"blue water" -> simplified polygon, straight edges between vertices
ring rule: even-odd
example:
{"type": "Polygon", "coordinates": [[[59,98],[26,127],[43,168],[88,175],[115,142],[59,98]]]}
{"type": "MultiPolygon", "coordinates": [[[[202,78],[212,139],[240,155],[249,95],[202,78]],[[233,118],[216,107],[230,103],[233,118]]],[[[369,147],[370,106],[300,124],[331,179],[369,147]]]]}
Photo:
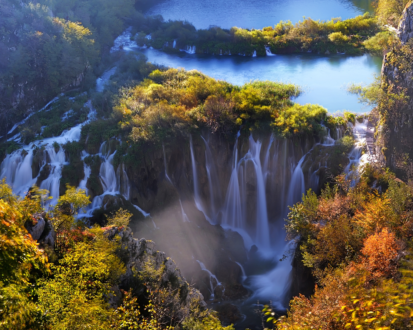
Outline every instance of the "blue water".
{"type": "Polygon", "coordinates": [[[150,62],[176,68],[183,68],[187,70],[198,70],[209,76],[235,84],[241,85],[252,80],[267,80],[298,84],[305,92],[295,100],[302,104],[310,103],[322,105],[332,113],[345,110],[356,112],[366,112],[372,109],[359,103],[357,96],[348,93],[347,88],[351,83],[368,84],[374,82],[374,77],[380,73],[382,59],[368,55],[358,56],[334,55],[330,56],[310,55],[279,55],[272,57],[261,57],[219,56],[191,55],[184,53],[177,55],[168,54],[152,49],[142,50],[150,62]]]}
{"type": "Polygon", "coordinates": [[[197,28],[207,28],[211,25],[215,25],[224,28],[230,28],[234,26],[245,28],[252,28],[259,29],[277,24],[280,20],[296,22],[302,20],[303,16],[310,17],[315,20],[328,20],[334,17],[340,17],[344,19],[350,18],[364,13],[367,11],[372,11],[371,0],[268,0],[165,0],[149,10],[148,14],[160,14],[167,20],[186,20],[192,23],[197,28]]]}

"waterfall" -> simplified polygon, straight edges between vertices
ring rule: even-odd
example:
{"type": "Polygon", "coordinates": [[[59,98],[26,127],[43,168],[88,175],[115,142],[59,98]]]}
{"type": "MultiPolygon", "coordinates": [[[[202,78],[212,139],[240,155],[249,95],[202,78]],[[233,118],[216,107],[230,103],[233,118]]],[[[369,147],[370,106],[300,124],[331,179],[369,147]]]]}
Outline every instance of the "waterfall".
{"type": "Polygon", "coordinates": [[[129,51],[134,49],[132,48],[139,48],[134,40],[131,40],[132,34],[131,35],[132,27],[129,27],[119,36],[114,40],[114,44],[112,48],[110,49],[110,53],[111,53],[122,50],[129,51]]]}
{"type": "Polygon", "coordinates": [[[125,166],[122,162],[122,164],[118,166],[118,168],[116,172],[116,191],[119,191],[121,195],[123,195],[126,200],[130,200],[130,182],[127,174],[125,168],[125,166]]]}
{"type": "Polygon", "coordinates": [[[117,68],[116,66],[112,68],[103,73],[103,75],[96,80],[96,91],[99,92],[103,92],[104,89],[106,84],[109,80],[112,75],[115,74],[117,68]]]}
{"type": "Polygon", "coordinates": [[[105,192],[105,194],[117,192],[117,183],[115,171],[113,166],[112,163],[116,150],[114,153],[109,156],[106,157],[102,163],[100,168],[100,172],[99,174],[102,185],[105,192]]]}
{"type": "Polygon", "coordinates": [[[257,53],[255,49],[252,56],[253,57],[257,57],[257,53]]]}
{"type": "Polygon", "coordinates": [[[217,287],[222,285],[218,280],[216,276],[209,271],[201,261],[197,260],[198,263],[203,271],[207,272],[209,276],[210,282],[210,288],[211,296],[210,300],[214,300],[213,299],[215,295],[214,294],[215,290],[217,287]],[[216,284],[214,286],[214,280],[216,284]]]}
{"type": "Polygon", "coordinates": [[[210,147],[207,141],[202,137],[205,144],[206,150],[205,149],[206,167],[208,180],[210,196],[211,212],[211,217],[214,223],[217,223],[218,211],[220,207],[219,202],[222,201],[222,197],[219,180],[218,173],[210,147]]]}
{"type": "Polygon", "coordinates": [[[176,48],[176,38],[173,42],[173,48],[176,48]]]}
{"type": "Polygon", "coordinates": [[[60,181],[62,173],[62,169],[66,161],[65,153],[62,147],[60,145],[57,153],[53,145],[48,145],[45,150],[48,155],[50,159],[50,164],[51,168],[49,177],[41,183],[40,188],[48,190],[51,197],[53,198],[50,203],[52,205],[56,204],[58,200],[59,196],[60,185],[60,181]]]}
{"type": "Polygon", "coordinates": [[[272,53],[269,46],[265,46],[266,54],[266,56],[276,56],[276,55],[272,53]]]}
{"type": "Polygon", "coordinates": [[[352,184],[353,186],[357,183],[360,172],[360,168],[364,165],[369,162],[369,157],[368,153],[362,154],[363,149],[366,144],[366,140],[367,126],[368,120],[366,119],[361,123],[357,122],[353,128],[353,133],[356,142],[355,146],[352,150],[349,155],[350,162],[346,167],[344,171],[346,174],[346,178],[351,179],[352,184]]]}
{"type": "Polygon", "coordinates": [[[331,137],[330,130],[331,129],[327,129],[327,137],[326,135],[323,139],[323,145],[326,146],[333,146],[335,144],[335,140],[331,137]]]}
{"type": "MultiPolygon", "coordinates": [[[[165,175],[166,179],[170,182],[173,187],[175,188],[175,187],[172,181],[168,175],[167,171],[167,167],[165,149],[163,144],[163,155],[164,161],[165,175]]],[[[181,211],[183,222],[190,222],[190,221],[185,211],[184,210],[181,199],[178,191],[179,200],[181,211]]]]}
{"type": "Polygon", "coordinates": [[[255,141],[251,135],[249,139],[249,149],[245,156],[238,162],[238,136],[234,149],[233,164],[231,176],[226,195],[222,225],[224,227],[233,229],[237,231],[246,239],[246,243],[251,241],[252,234],[245,237],[245,233],[241,233],[240,230],[244,231],[248,231],[245,215],[245,206],[247,203],[245,192],[246,178],[250,171],[247,165],[252,165],[254,171],[257,189],[256,200],[255,244],[264,249],[270,248],[270,239],[267,207],[265,185],[265,180],[260,158],[261,148],[262,144],[259,140],[255,141]]]}
{"type": "Polygon", "coordinates": [[[192,135],[190,138],[190,148],[192,167],[193,180],[194,198],[195,204],[199,211],[201,211],[209,222],[213,224],[213,222],[207,214],[203,205],[202,199],[200,195],[198,178],[196,164],[193,149],[192,135]]]}
{"type": "Polygon", "coordinates": [[[241,268],[242,276],[242,283],[246,281],[245,280],[247,279],[247,277],[246,273],[243,267],[239,262],[234,262],[241,268]]]}
{"type": "Polygon", "coordinates": [[[84,164],[84,171],[85,175],[84,177],[80,182],[78,188],[81,189],[85,190],[85,191],[88,196],[87,182],[89,178],[91,173],[91,169],[88,165],[84,164]]]}
{"type": "Polygon", "coordinates": [[[14,193],[21,196],[24,196],[32,185],[36,182],[36,179],[32,177],[32,170],[33,152],[32,148],[27,151],[23,149],[24,150],[18,150],[14,152],[6,157],[2,164],[1,173],[1,179],[5,178],[8,185],[12,188],[14,193]]]}
{"type": "Polygon", "coordinates": [[[183,219],[183,222],[190,222],[190,221],[185,211],[184,210],[181,199],[179,199],[180,207],[181,207],[181,211],[183,219]]]}
{"type": "MultiPolygon", "coordinates": [[[[150,217],[150,213],[148,213],[143,210],[138,206],[134,204],[132,204],[134,208],[136,208],[145,218],[150,217]]],[[[156,225],[155,226],[156,228],[156,225]]]]}
{"type": "Polygon", "coordinates": [[[185,52],[188,54],[195,54],[196,52],[196,46],[187,46],[186,49],[180,49],[180,51],[185,52]]]}
{"type": "Polygon", "coordinates": [[[31,117],[36,113],[40,112],[46,109],[52,104],[59,100],[61,96],[65,95],[63,93],[54,98],[50,101],[42,108],[36,112],[33,112],[24,119],[21,121],[17,123],[9,130],[7,134],[11,134],[17,127],[23,124],[31,117]]]}
{"type": "Polygon", "coordinates": [[[255,301],[258,299],[263,299],[267,301],[271,301],[278,310],[283,310],[287,307],[283,305],[284,298],[288,292],[291,284],[291,278],[290,276],[292,268],[292,260],[295,253],[290,253],[295,250],[295,241],[293,240],[288,243],[278,257],[289,256],[281,262],[273,269],[267,273],[260,275],[249,276],[250,283],[249,288],[254,292],[250,300],[255,301]]]}

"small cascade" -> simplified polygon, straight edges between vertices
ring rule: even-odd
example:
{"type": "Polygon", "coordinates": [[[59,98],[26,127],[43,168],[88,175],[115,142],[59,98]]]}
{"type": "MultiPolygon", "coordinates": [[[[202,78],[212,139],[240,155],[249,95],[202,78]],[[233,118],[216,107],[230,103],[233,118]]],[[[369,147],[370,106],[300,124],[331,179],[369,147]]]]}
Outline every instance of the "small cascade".
{"type": "Polygon", "coordinates": [[[116,191],[117,191],[121,192],[119,193],[124,196],[126,200],[130,200],[130,182],[127,174],[125,168],[125,166],[122,162],[122,164],[118,166],[118,168],[116,172],[116,191]]]}
{"type": "Polygon", "coordinates": [[[246,229],[245,209],[244,208],[245,204],[242,203],[240,185],[238,174],[239,167],[238,160],[238,144],[240,133],[238,133],[233,152],[233,159],[232,170],[230,180],[228,185],[227,192],[223,209],[223,219],[221,225],[225,228],[232,229],[239,232],[243,238],[245,244],[249,247],[253,245],[252,240],[250,236],[245,229],[246,229]]]}
{"type": "Polygon", "coordinates": [[[209,145],[207,141],[202,137],[205,144],[206,150],[205,149],[206,167],[209,187],[210,197],[211,213],[211,217],[214,223],[217,223],[218,213],[219,208],[222,206],[218,203],[222,200],[222,194],[220,189],[220,185],[218,176],[218,172],[215,164],[213,155],[209,145]]]}
{"type": "Polygon", "coordinates": [[[103,73],[103,75],[96,80],[96,91],[99,92],[103,92],[105,86],[109,80],[112,75],[115,74],[117,68],[116,66],[112,68],[103,73]]]}
{"type": "Polygon", "coordinates": [[[112,164],[114,156],[116,152],[116,150],[114,153],[106,157],[105,158],[101,165],[99,174],[102,185],[105,192],[105,194],[109,194],[117,192],[117,181],[116,174],[114,168],[112,164]]]}
{"type": "Polygon", "coordinates": [[[288,192],[286,208],[286,215],[289,211],[288,206],[292,206],[297,202],[301,200],[302,196],[302,194],[305,194],[305,185],[304,174],[302,170],[302,165],[308,153],[307,152],[300,160],[295,168],[291,179],[289,188],[288,192]]]}
{"type": "Polygon", "coordinates": [[[366,140],[367,126],[368,120],[366,119],[361,123],[357,122],[353,128],[353,133],[356,142],[354,147],[350,153],[349,156],[350,161],[344,171],[346,173],[346,177],[352,181],[352,185],[355,185],[358,180],[359,174],[360,174],[360,170],[365,164],[369,162],[369,157],[368,153],[362,154],[362,152],[366,145],[366,140]]]}
{"type": "Polygon", "coordinates": [[[173,47],[175,50],[176,46],[176,38],[173,42],[173,47]]]}
{"type": "Polygon", "coordinates": [[[330,130],[331,129],[327,129],[327,137],[326,135],[323,139],[323,144],[321,145],[328,146],[333,146],[335,144],[335,140],[331,137],[330,130]]]}
{"type": "Polygon", "coordinates": [[[181,211],[183,219],[183,222],[190,222],[190,221],[183,207],[181,199],[179,197],[180,208],[181,206],[181,211]]]}
{"type": "MultiPolygon", "coordinates": [[[[150,217],[150,213],[145,212],[145,211],[138,206],[134,204],[132,204],[134,208],[136,208],[145,218],[150,217]]],[[[156,226],[155,224],[155,228],[157,228],[156,226]]],[[[154,224],[153,220],[152,221],[154,224]]]]}
{"type": "Polygon", "coordinates": [[[250,283],[249,288],[254,292],[250,300],[255,301],[259,299],[266,301],[272,301],[276,309],[281,310],[285,310],[286,306],[283,305],[284,298],[288,293],[291,283],[291,278],[290,276],[292,268],[292,260],[294,255],[293,251],[295,250],[296,244],[295,240],[291,240],[285,247],[281,254],[276,257],[280,259],[287,255],[288,257],[282,261],[272,270],[267,273],[260,275],[249,276],[250,283]]]}
{"type": "Polygon", "coordinates": [[[172,181],[168,175],[167,167],[166,158],[165,150],[164,145],[162,145],[163,149],[164,166],[165,170],[165,176],[168,181],[174,186],[173,182],[172,181]]]}
{"type": "Polygon", "coordinates": [[[241,268],[242,276],[242,283],[246,281],[245,280],[247,279],[247,276],[243,266],[238,262],[234,262],[241,268]]]}
{"type": "Polygon", "coordinates": [[[84,164],[84,171],[85,175],[84,177],[79,184],[78,188],[81,189],[85,190],[85,191],[88,196],[88,193],[87,182],[89,178],[91,173],[91,169],[88,165],[84,164]]]}
{"type": "Polygon", "coordinates": [[[255,49],[252,56],[253,57],[257,57],[257,53],[255,49]]]}
{"type": "Polygon", "coordinates": [[[130,51],[134,48],[139,48],[134,40],[131,40],[132,36],[131,32],[133,27],[129,27],[119,36],[114,40],[114,44],[112,48],[110,49],[110,53],[111,53],[122,50],[126,51],[130,51]]]}
{"type": "Polygon", "coordinates": [[[180,49],[180,51],[185,52],[188,54],[196,54],[196,46],[187,46],[186,49],[180,49]]]}
{"type": "Polygon", "coordinates": [[[197,209],[202,212],[206,218],[210,223],[213,223],[206,211],[203,204],[202,199],[200,195],[199,185],[197,172],[197,168],[194,155],[192,137],[191,135],[190,140],[190,149],[191,155],[192,169],[193,179],[194,199],[197,209]]]}
{"type": "Polygon", "coordinates": [[[60,97],[64,95],[63,93],[54,98],[50,101],[42,108],[36,112],[33,112],[23,120],[17,123],[9,130],[7,134],[11,134],[17,127],[25,123],[30,117],[39,112],[43,111],[48,108],[51,104],[55,103],[56,101],[60,99],[60,97]]]}
{"type": "Polygon", "coordinates": [[[337,127],[336,130],[337,140],[341,139],[343,136],[342,131],[341,129],[337,127]]]}
{"type": "Polygon", "coordinates": [[[50,195],[53,199],[51,200],[49,204],[54,205],[58,202],[60,186],[60,181],[62,173],[62,169],[66,162],[66,157],[63,148],[59,145],[59,149],[56,153],[55,147],[49,144],[45,150],[50,159],[50,164],[51,168],[49,177],[41,183],[40,188],[48,190],[50,195]]]}
{"type": "Polygon", "coordinates": [[[216,276],[209,271],[201,261],[197,260],[198,264],[200,265],[201,269],[209,274],[210,282],[210,289],[211,295],[210,300],[213,300],[215,296],[214,292],[217,287],[222,285],[223,284],[219,282],[216,276]]]}
{"type": "MultiPolygon", "coordinates": [[[[175,188],[175,187],[172,181],[168,175],[167,171],[167,167],[165,149],[163,144],[163,151],[164,161],[165,175],[166,179],[170,182],[173,187],[175,188]]],[[[190,221],[185,211],[184,210],[181,200],[179,196],[179,201],[182,215],[183,222],[190,222],[190,221]]],[[[177,194],[179,195],[179,193],[177,194]]]]}
{"type": "Polygon", "coordinates": [[[276,55],[272,53],[269,46],[265,46],[266,54],[266,56],[276,56],[276,55]]]}

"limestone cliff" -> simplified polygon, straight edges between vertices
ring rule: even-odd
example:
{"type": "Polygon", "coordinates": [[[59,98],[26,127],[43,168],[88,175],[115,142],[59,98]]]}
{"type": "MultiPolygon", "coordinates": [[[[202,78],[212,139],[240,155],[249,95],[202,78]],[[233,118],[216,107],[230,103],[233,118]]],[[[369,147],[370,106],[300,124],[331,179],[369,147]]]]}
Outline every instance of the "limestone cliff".
{"type": "Polygon", "coordinates": [[[382,70],[382,84],[383,94],[380,102],[378,108],[380,115],[380,123],[378,129],[378,143],[382,149],[382,153],[386,166],[390,167],[400,178],[406,180],[412,177],[413,143],[412,145],[413,135],[412,125],[413,123],[413,52],[412,48],[413,26],[413,3],[410,3],[405,9],[397,31],[397,35],[401,42],[394,46],[391,52],[385,55],[382,70]]]}
{"type": "MultiPolygon", "coordinates": [[[[121,240],[122,250],[125,254],[124,258],[126,262],[126,273],[121,278],[120,286],[128,289],[134,286],[136,278],[135,273],[141,271],[148,260],[152,262],[156,270],[162,270],[161,277],[162,285],[166,285],[171,284],[172,289],[179,292],[180,301],[175,301],[176,306],[172,307],[174,311],[178,311],[179,318],[183,319],[190,315],[191,309],[195,307],[205,309],[206,305],[203,295],[197,290],[190,286],[173,260],[164,253],[157,250],[154,242],[146,239],[134,239],[131,228],[122,228],[112,227],[106,230],[109,239],[113,239],[118,236],[121,240]]],[[[112,299],[111,304],[116,305],[115,299],[112,299]]]]}

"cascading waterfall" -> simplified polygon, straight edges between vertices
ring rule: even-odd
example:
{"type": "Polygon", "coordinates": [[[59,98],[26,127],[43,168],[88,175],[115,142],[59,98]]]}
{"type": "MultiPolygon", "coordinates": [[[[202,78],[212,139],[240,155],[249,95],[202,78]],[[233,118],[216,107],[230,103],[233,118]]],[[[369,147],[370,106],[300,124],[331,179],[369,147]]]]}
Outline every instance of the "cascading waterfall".
{"type": "Polygon", "coordinates": [[[32,176],[32,172],[33,150],[29,149],[27,152],[24,148],[23,150],[18,150],[11,154],[6,157],[2,164],[1,178],[5,178],[8,185],[12,188],[14,193],[21,196],[25,195],[29,189],[36,181],[32,176]]]}
{"type": "Polygon", "coordinates": [[[240,267],[242,274],[242,282],[244,282],[247,278],[247,277],[244,267],[238,262],[234,262],[240,267]]]}
{"type": "Polygon", "coordinates": [[[100,177],[103,188],[106,194],[109,194],[117,192],[117,183],[115,171],[112,162],[115,155],[116,151],[114,153],[106,157],[105,158],[104,162],[102,162],[100,169],[100,177]]]}
{"type": "Polygon", "coordinates": [[[193,148],[192,135],[190,138],[190,148],[192,167],[193,180],[194,198],[195,203],[197,208],[203,213],[207,220],[211,223],[214,223],[208,215],[203,205],[203,203],[202,199],[200,195],[199,185],[197,171],[193,148]]]}
{"type": "Polygon", "coordinates": [[[350,161],[344,171],[347,178],[351,179],[353,185],[355,185],[358,179],[360,168],[369,161],[368,157],[368,153],[362,154],[363,149],[366,145],[366,141],[367,125],[368,121],[366,118],[361,124],[357,121],[353,128],[353,133],[356,142],[355,146],[350,153],[349,156],[350,161]]]}
{"type": "Polygon", "coordinates": [[[204,137],[202,137],[205,144],[205,148],[206,167],[209,186],[210,198],[211,210],[211,214],[210,218],[212,219],[214,223],[217,223],[218,213],[218,203],[222,200],[222,196],[221,191],[219,188],[219,179],[217,173],[216,167],[211,149],[204,137]]]}
{"type": "Polygon", "coordinates": [[[63,167],[66,162],[66,158],[65,153],[62,147],[59,147],[59,149],[56,153],[55,147],[52,145],[48,145],[45,150],[48,155],[50,159],[50,163],[51,169],[49,177],[41,183],[40,188],[48,190],[50,195],[52,199],[49,204],[53,205],[56,204],[59,197],[60,183],[62,172],[63,167]]]}
{"type": "MultiPolygon", "coordinates": [[[[168,175],[167,167],[165,149],[163,144],[163,157],[164,161],[165,175],[166,179],[170,182],[173,187],[175,187],[172,181],[168,175]]],[[[179,201],[182,215],[183,222],[190,222],[190,221],[183,207],[182,202],[180,197],[179,196],[179,201]]],[[[177,194],[179,195],[179,193],[177,194]]]]}
{"type": "Polygon", "coordinates": [[[238,137],[234,149],[234,163],[225,201],[222,223],[223,228],[230,228],[238,231],[243,230],[242,236],[249,242],[254,241],[256,245],[264,249],[270,248],[270,240],[265,185],[264,173],[260,158],[262,144],[259,140],[255,141],[251,135],[249,141],[249,149],[245,156],[238,161],[238,137]],[[247,197],[245,193],[246,176],[250,169],[251,164],[254,171],[256,182],[256,210],[255,233],[250,233],[246,238],[244,231],[249,232],[245,217],[245,206],[247,203],[247,197]],[[254,240],[250,239],[255,236],[254,240]]]}
{"type": "Polygon", "coordinates": [[[180,49],[180,51],[185,52],[188,54],[196,54],[196,46],[187,46],[186,49],[180,49]]]}
{"type": "Polygon", "coordinates": [[[276,56],[276,55],[272,53],[269,46],[265,46],[266,54],[266,56],[276,56]]]}
{"type": "Polygon", "coordinates": [[[207,272],[209,276],[210,284],[210,289],[211,295],[210,300],[213,300],[215,296],[214,292],[217,287],[222,285],[222,283],[220,283],[215,275],[211,273],[201,261],[197,260],[198,263],[203,271],[207,272]]]}
{"type": "MultiPolygon", "coordinates": [[[[283,221],[288,211],[288,207],[301,200],[302,195],[306,190],[306,181],[302,166],[308,154],[318,145],[327,147],[335,145],[335,140],[331,138],[330,132],[326,130],[326,136],[321,143],[316,144],[296,162],[292,143],[284,139],[279,141],[272,135],[269,139],[264,150],[263,143],[260,139],[254,140],[251,134],[248,140],[248,149],[242,157],[240,153],[240,134],[237,135],[232,154],[232,167],[223,204],[217,203],[216,193],[221,192],[218,178],[215,160],[207,140],[202,138],[205,145],[205,167],[208,178],[209,198],[209,203],[203,199],[200,193],[192,140],[190,144],[194,179],[194,197],[196,204],[201,211],[209,214],[214,223],[220,223],[223,228],[237,231],[243,238],[247,249],[254,244],[258,246],[261,255],[272,260],[284,259],[271,270],[263,274],[246,277],[242,265],[238,262],[243,272],[243,279],[254,293],[252,299],[272,300],[274,305],[280,309],[284,309],[284,299],[289,290],[290,282],[291,264],[295,247],[295,242],[283,243],[285,232],[283,228],[283,221]],[[279,209],[274,208],[273,203],[276,198],[280,199],[277,204],[279,209]],[[284,254],[289,257],[283,259],[284,254]]],[[[317,171],[313,171],[309,179],[309,186],[318,181],[317,171]]]]}

